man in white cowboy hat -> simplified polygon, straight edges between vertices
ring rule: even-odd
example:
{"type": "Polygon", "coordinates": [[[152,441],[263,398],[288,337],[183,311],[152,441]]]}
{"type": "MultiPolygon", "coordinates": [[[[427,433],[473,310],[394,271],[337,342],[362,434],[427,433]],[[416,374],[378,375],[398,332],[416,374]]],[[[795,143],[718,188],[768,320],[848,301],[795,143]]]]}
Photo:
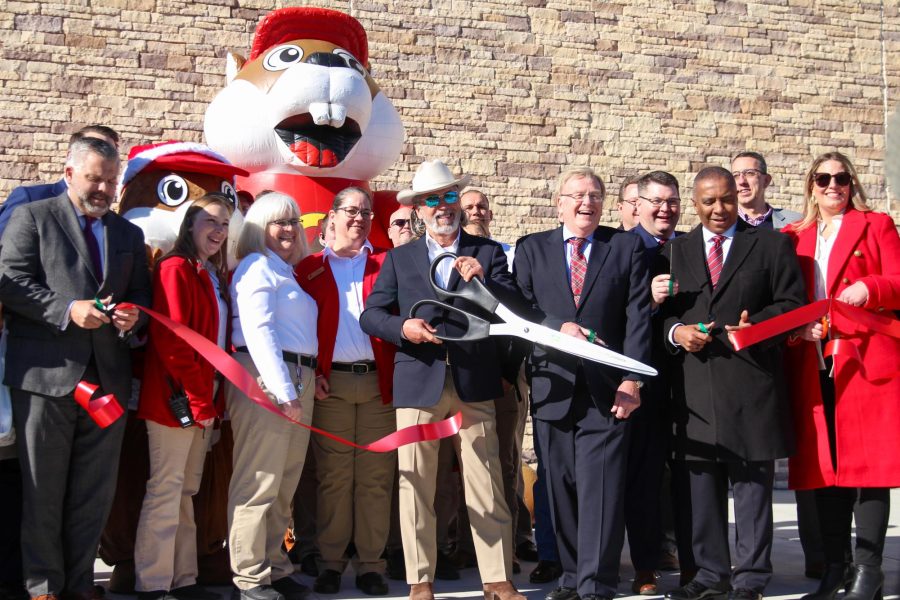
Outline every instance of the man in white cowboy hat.
{"type": "MultiPolygon", "coordinates": [[[[524,600],[511,583],[513,547],[510,513],[505,501],[498,452],[494,400],[502,396],[501,357],[496,343],[490,339],[471,342],[440,342],[437,335],[460,336],[464,326],[430,305],[409,319],[410,309],[417,300],[436,298],[429,282],[429,266],[437,256],[451,251],[460,258],[442,261],[435,275],[438,283],[452,291],[477,276],[506,304],[520,302],[518,291],[508,269],[502,247],[490,240],[469,235],[460,229],[461,208],[458,194],[470,177],[456,177],[442,161],[422,162],[413,178],[412,189],[398,193],[399,203],[412,206],[426,229],[422,238],[389,251],[359,322],[364,331],[398,346],[394,374],[394,401],[398,428],[438,421],[461,411],[463,426],[454,441],[461,462],[468,510],[486,600],[524,600]]],[[[399,449],[401,531],[411,600],[432,600],[436,556],[434,497],[439,443],[435,441],[404,446],[399,449]]],[[[469,303],[463,309],[474,310],[469,303]]]]}

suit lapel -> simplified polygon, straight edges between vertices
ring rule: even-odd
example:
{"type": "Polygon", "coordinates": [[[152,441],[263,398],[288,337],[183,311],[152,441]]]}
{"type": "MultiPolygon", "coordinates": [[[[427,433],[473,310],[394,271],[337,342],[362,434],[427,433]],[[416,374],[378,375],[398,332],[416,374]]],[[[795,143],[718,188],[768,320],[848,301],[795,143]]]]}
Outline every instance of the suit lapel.
{"type": "MultiPolygon", "coordinates": [[[[457,251],[457,256],[467,256],[474,257],[475,253],[475,247],[466,239],[469,235],[461,231],[457,251]]],[[[447,289],[455,291],[458,287],[462,278],[456,269],[452,269],[450,275],[447,289]]]]}
{"type": "Polygon", "coordinates": [[[750,252],[757,240],[756,235],[757,231],[749,227],[744,227],[738,224],[715,291],[713,297],[717,297],[727,286],[730,280],[735,274],[750,252]]]}
{"type": "MultiPolygon", "coordinates": [[[[75,211],[67,195],[60,195],[56,199],[51,212],[82,261],[87,271],[94,282],[98,285],[100,284],[93,271],[93,264],[75,211]]],[[[109,236],[107,231],[104,237],[108,240],[109,236]]],[[[107,258],[110,256],[107,252],[107,258]]]]}
{"type": "Polygon", "coordinates": [[[585,304],[585,301],[601,269],[607,258],[610,251],[609,245],[600,240],[599,235],[599,227],[593,234],[590,254],[584,283],[581,295],[581,301],[578,307],[579,311],[585,304]]]}
{"type": "Polygon", "coordinates": [[[677,281],[685,272],[695,281],[706,296],[711,297],[711,287],[706,266],[706,250],[703,239],[702,226],[697,226],[685,236],[685,243],[673,245],[670,261],[670,273],[677,281]]]}
{"type": "Polygon", "coordinates": [[[828,297],[832,297],[837,287],[839,274],[843,272],[845,265],[866,229],[866,222],[863,214],[855,210],[847,210],[844,215],[829,257],[827,271],[828,279],[826,287],[828,297]]]}
{"type": "Polygon", "coordinates": [[[431,299],[437,299],[431,287],[430,268],[429,255],[424,233],[423,236],[410,244],[417,244],[418,246],[414,248],[412,253],[414,262],[417,269],[422,280],[426,282],[426,288],[431,299]]]}
{"type": "Polygon", "coordinates": [[[557,280],[551,283],[558,289],[568,291],[563,295],[568,298],[573,312],[575,312],[576,308],[571,290],[571,286],[568,275],[568,266],[566,256],[566,246],[567,242],[563,239],[563,231],[561,227],[551,231],[545,239],[546,249],[546,255],[548,263],[543,273],[533,273],[535,277],[546,277],[557,280]],[[560,264],[563,268],[559,268],[560,264]]]}

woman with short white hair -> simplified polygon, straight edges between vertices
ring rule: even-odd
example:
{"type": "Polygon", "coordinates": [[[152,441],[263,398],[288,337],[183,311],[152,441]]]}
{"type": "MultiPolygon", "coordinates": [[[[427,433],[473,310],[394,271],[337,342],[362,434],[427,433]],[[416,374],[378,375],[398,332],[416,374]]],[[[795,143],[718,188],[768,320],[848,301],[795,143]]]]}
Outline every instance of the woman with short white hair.
{"type": "MultiPolygon", "coordinates": [[[[315,388],[317,304],[300,287],[293,276],[293,267],[308,251],[297,205],[291,197],[277,192],[259,196],[246,214],[235,252],[240,261],[230,287],[233,308],[232,341],[236,349],[235,357],[258,381],[272,404],[286,417],[307,424],[311,423],[315,388]]],[[[293,567],[281,543],[290,518],[291,501],[299,481],[309,441],[309,431],[261,407],[231,384],[226,387],[226,405],[231,417],[234,436],[233,473],[229,489],[228,509],[230,565],[242,600],[301,600],[310,590],[292,579],[293,567]]]]}

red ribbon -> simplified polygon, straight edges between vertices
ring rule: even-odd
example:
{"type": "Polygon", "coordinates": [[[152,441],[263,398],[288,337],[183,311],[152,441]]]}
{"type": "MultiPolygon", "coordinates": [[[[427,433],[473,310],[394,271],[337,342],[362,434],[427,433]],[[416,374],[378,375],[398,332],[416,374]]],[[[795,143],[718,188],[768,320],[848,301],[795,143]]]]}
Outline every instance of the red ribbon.
{"type": "Polygon", "coordinates": [[[405,445],[422,441],[432,441],[455,435],[461,427],[462,416],[459,412],[449,418],[436,422],[409,426],[392,433],[367,445],[360,445],[315,427],[291,419],[278,410],[246,369],[231,356],[217,345],[183,324],[177,322],[162,314],[142,306],[122,302],[116,307],[121,309],[136,308],[144,312],[164,326],[194,349],[228,380],[259,406],[302,427],[342,444],[353,447],[374,452],[388,452],[405,445]]]}
{"type": "Polygon", "coordinates": [[[77,403],[83,407],[89,414],[100,428],[106,428],[122,416],[124,410],[113,394],[109,394],[96,398],[92,398],[99,386],[95,384],[84,381],[80,381],[76,386],[74,397],[77,403]]]}

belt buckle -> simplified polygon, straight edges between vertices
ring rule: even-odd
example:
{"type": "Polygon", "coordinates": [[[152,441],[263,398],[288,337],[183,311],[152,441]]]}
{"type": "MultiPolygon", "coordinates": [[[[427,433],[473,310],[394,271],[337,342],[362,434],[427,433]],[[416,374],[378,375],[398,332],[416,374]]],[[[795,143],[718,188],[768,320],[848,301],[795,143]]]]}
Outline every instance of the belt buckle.
{"type": "Polygon", "coordinates": [[[364,363],[353,363],[351,366],[352,374],[367,374],[369,371],[369,365],[364,363]]]}

